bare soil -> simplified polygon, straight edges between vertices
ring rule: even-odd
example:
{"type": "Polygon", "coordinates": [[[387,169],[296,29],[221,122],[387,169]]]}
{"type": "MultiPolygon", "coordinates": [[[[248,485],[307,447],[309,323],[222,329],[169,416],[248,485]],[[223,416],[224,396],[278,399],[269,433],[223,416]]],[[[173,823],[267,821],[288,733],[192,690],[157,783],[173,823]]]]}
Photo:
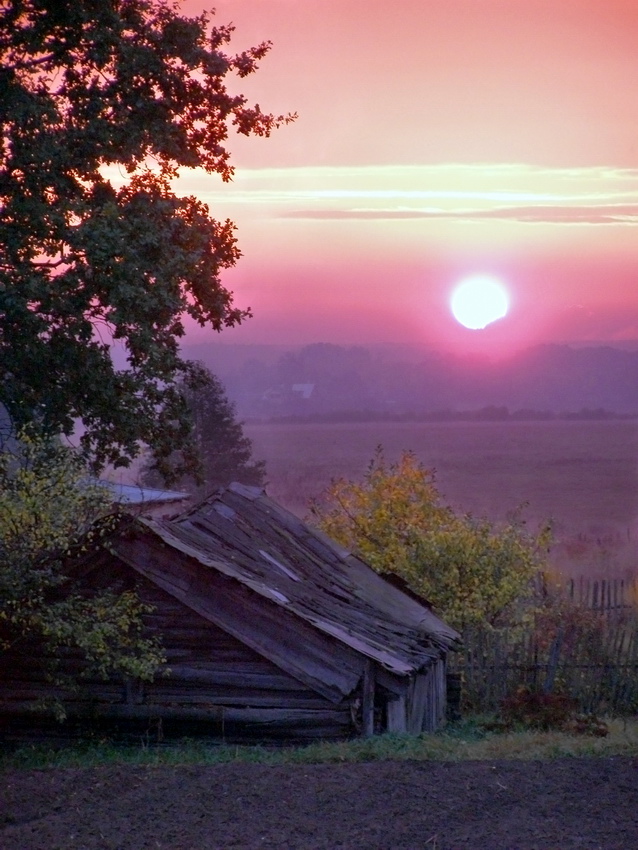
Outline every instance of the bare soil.
{"type": "Polygon", "coordinates": [[[168,850],[227,850],[231,848],[282,850],[482,850],[625,850],[638,847],[638,760],[616,757],[547,761],[491,761],[455,763],[411,762],[278,766],[236,764],[199,767],[110,767],[90,769],[5,770],[0,798],[0,847],[4,850],[107,850],[168,850]]]}

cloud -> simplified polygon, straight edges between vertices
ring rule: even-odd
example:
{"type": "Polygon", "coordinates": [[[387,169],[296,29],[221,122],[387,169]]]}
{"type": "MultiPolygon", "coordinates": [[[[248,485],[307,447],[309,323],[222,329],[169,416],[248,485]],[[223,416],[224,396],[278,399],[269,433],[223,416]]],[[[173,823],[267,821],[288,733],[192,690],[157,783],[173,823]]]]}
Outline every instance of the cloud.
{"type": "Polygon", "coordinates": [[[591,225],[610,224],[623,224],[634,225],[638,224],[638,204],[606,204],[608,205],[560,206],[539,205],[529,206],[505,206],[488,209],[464,209],[451,211],[440,209],[336,209],[290,210],[279,214],[280,218],[331,220],[373,220],[440,219],[469,221],[485,219],[534,223],[569,224],[587,224],[591,225]]]}
{"type": "Polygon", "coordinates": [[[238,170],[232,183],[221,188],[201,179],[201,175],[187,174],[181,189],[189,189],[215,209],[228,205],[258,219],[312,221],[381,221],[516,222],[529,224],[633,226],[638,222],[638,170],[608,167],[572,168],[546,168],[516,163],[480,163],[474,164],[442,163],[437,165],[325,166],[238,170]]]}

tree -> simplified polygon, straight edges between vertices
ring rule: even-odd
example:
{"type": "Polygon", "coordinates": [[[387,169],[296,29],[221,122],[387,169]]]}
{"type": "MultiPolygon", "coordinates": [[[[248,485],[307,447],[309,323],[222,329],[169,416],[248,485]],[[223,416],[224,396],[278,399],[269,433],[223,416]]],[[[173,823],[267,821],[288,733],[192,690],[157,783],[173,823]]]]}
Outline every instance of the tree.
{"type": "MultiPolygon", "coordinates": [[[[225,486],[234,481],[262,487],[265,480],[265,462],[252,460],[252,443],[244,434],[242,424],[236,420],[235,406],[229,401],[222,382],[207,369],[201,367],[200,378],[197,388],[185,386],[181,387],[192,423],[195,447],[200,465],[200,471],[198,477],[184,476],[177,482],[181,486],[189,486],[202,496],[217,487],[225,486]]],[[[164,483],[160,474],[150,464],[143,476],[144,482],[151,485],[164,483]]],[[[177,459],[173,465],[183,466],[182,460],[177,459]]]]}
{"type": "Polygon", "coordinates": [[[0,20],[0,216],[0,397],[17,428],[34,420],[48,433],[72,433],[77,419],[84,425],[80,444],[98,469],[102,464],[128,465],[142,442],[153,445],[163,474],[171,474],[166,459],[189,439],[186,408],[180,389],[192,380],[192,366],[179,357],[179,341],[184,333],[184,314],[217,331],[242,322],[251,312],[234,307],[232,294],[221,284],[220,273],[239,258],[232,222],[212,219],[206,206],[193,197],[178,197],[171,185],[180,168],[202,168],[228,181],[233,175],[227,144],[228,131],[263,136],[295,116],[272,116],[226,89],[226,76],[252,74],[271,46],[266,42],[233,56],[224,52],[234,27],[211,25],[207,16],[182,17],[164,0],[6,0],[0,20]],[[113,342],[125,351],[126,368],[117,368],[110,355],[113,342]]]}
{"type": "Polygon", "coordinates": [[[512,615],[516,604],[529,594],[531,582],[543,565],[549,542],[549,529],[542,529],[535,535],[526,531],[518,515],[499,529],[487,520],[457,514],[442,501],[435,484],[434,473],[422,466],[412,452],[404,452],[396,464],[386,463],[382,448],[378,449],[361,483],[341,479],[333,482],[322,499],[314,502],[310,510],[319,526],[334,539],[355,551],[377,571],[397,573],[418,593],[426,597],[451,624],[461,630],[470,625],[498,625],[512,615]]]}
{"type": "Polygon", "coordinates": [[[35,643],[55,682],[68,687],[77,685],[56,673],[56,661],[66,647],[80,652],[85,662],[85,674],[105,677],[121,675],[150,680],[165,660],[157,639],[143,637],[143,614],[149,611],[132,590],[84,592],[75,577],[78,563],[90,550],[102,545],[121,518],[114,514],[110,491],[89,479],[85,465],[76,453],[57,442],[47,441],[26,432],[20,434],[15,451],[0,453],[0,667],[4,653],[32,652],[35,643]]]}

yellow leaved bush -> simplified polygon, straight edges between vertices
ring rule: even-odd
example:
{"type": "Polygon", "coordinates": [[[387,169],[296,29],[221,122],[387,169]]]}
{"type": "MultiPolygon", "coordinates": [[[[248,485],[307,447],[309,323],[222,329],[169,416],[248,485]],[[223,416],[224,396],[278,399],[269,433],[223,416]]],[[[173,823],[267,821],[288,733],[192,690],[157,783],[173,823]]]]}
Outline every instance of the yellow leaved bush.
{"type": "Polygon", "coordinates": [[[534,534],[527,530],[517,510],[509,521],[498,526],[486,519],[458,513],[443,503],[437,488],[433,471],[424,467],[412,452],[405,451],[396,463],[388,463],[379,446],[361,482],[337,479],[311,507],[312,518],[324,532],[357,554],[377,571],[395,573],[403,578],[415,592],[425,597],[450,624],[461,630],[469,626],[498,626],[521,615],[524,602],[529,598],[533,579],[544,566],[551,535],[549,524],[534,534]]]}
{"type": "MultiPolygon", "coordinates": [[[[164,661],[159,640],[144,634],[143,616],[151,610],[131,590],[120,592],[92,588],[89,582],[80,582],[74,564],[102,545],[122,518],[114,510],[110,491],[91,479],[81,458],[71,449],[28,430],[20,433],[9,451],[0,452],[0,665],[4,652],[32,654],[34,641],[53,672],[57,668],[56,660],[65,648],[79,650],[86,662],[81,676],[152,678],[164,661]]],[[[51,680],[69,689],[78,685],[51,671],[51,680]]],[[[58,716],[63,717],[64,713],[59,704],[54,707],[58,716]]]]}

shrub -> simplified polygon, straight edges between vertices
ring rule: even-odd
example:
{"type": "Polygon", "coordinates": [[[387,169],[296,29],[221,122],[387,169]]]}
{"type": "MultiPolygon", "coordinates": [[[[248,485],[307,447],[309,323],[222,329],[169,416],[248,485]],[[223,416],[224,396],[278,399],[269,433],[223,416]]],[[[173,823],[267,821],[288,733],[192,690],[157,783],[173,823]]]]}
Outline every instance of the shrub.
{"type": "Polygon", "coordinates": [[[506,724],[512,726],[521,725],[532,729],[545,731],[563,729],[576,710],[577,706],[576,701],[564,694],[560,694],[537,692],[526,686],[521,686],[512,694],[503,700],[501,706],[501,715],[506,724]]]}
{"type": "Polygon", "coordinates": [[[436,486],[434,472],[423,467],[412,452],[404,452],[397,464],[388,464],[379,446],[361,484],[341,479],[333,482],[323,497],[312,504],[312,516],[324,532],[354,551],[380,573],[390,572],[400,575],[415,592],[427,598],[448,622],[460,631],[470,626],[497,627],[518,617],[520,603],[531,595],[533,577],[544,567],[550,536],[549,527],[536,534],[529,533],[517,512],[508,523],[498,527],[487,520],[457,513],[443,502],[436,486]]]}

